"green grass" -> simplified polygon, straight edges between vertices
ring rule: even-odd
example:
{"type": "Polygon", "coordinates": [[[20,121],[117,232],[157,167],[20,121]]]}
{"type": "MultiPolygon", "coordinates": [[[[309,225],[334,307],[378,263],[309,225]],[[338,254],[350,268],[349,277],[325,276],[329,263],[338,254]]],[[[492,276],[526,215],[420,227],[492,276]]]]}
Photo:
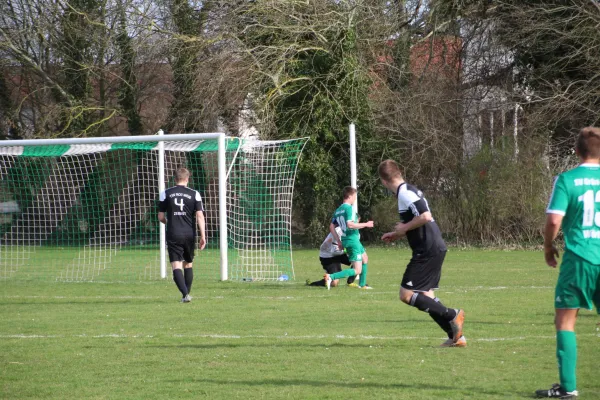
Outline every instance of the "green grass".
{"type": "MultiPolygon", "coordinates": [[[[407,249],[368,249],[371,262],[368,283],[376,289],[365,291],[343,287],[327,290],[303,286],[305,278],[319,279],[322,274],[316,250],[294,252],[296,283],[224,283],[196,280],[193,289],[194,301],[189,304],[178,303],[179,294],[171,280],[146,283],[45,283],[38,280],[0,281],[0,398],[13,399],[311,399],[495,399],[530,398],[533,391],[557,382],[553,320],[553,288],[558,271],[545,267],[541,252],[450,251],[445,262],[439,296],[447,305],[466,309],[465,333],[470,347],[463,349],[438,349],[444,335],[427,315],[399,302],[397,291],[409,254],[407,249]]],[[[598,364],[600,357],[600,339],[596,325],[600,318],[594,313],[582,311],[578,323],[578,387],[581,399],[600,399],[598,364]]]]}

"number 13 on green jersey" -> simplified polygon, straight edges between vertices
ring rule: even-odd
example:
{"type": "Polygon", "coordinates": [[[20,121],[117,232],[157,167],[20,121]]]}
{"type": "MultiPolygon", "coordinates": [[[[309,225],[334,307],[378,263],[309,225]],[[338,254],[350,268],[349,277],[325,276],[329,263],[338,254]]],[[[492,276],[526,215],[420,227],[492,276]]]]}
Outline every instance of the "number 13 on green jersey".
{"type": "Polygon", "coordinates": [[[594,264],[600,264],[600,165],[594,164],[583,164],[560,175],[556,178],[551,198],[546,213],[558,214],[564,216],[562,223],[566,249],[594,264]]]}

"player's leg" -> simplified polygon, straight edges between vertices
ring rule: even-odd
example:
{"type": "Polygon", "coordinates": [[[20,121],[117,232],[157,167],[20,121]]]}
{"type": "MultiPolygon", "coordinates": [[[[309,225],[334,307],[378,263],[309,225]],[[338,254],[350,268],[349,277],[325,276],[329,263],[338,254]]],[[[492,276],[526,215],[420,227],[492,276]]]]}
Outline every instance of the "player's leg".
{"type": "Polygon", "coordinates": [[[447,333],[447,323],[452,329],[452,333],[453,343],[457,343],[462,336],[462,322],[464,314],[461,310],[446,307],[439,299],[436,299],[433,290],[438,288],[441,272],[441,267],[446,252],[442,252],[434,255],[422,258],[413,257],[408,265],[403,277],[400,290],[400,297],[401,301],[422,311],[428,313],[433,320],[447,333]]]}
{"type": "MultiPolygon", "coordinates": [[[[336,257],[328,258],[324,258],[320,257],[320,261],[324,270],[326,274],[333,274],[341,271],[342,269],[341,264],[336,257]]],[[[321,286],[325,287],[326,285],[325,279],[321,279],[320,281],[313,282],[308,285],[312,286],[321,286]]],[[[331,282],[331,286],[337,286],[340,280],[335,280],[331,282]]]]}
{"type": "Polygon", "coordinates": [[[183,269],[185,282],[188,292],[188,296],[191,291],[193,280],[193,264],[195,245],[195,238],[190,238],[186,243],[184,250],[183,256],[184,260],[183,265],[183,269]]]}
{"type": "Polygon", "coordinates": [[[368,268],[368,256],[363,246],[362,263],[362,272],[359,279],[359,285],[358,283],[359,288],[367,289],[371,289],[371,287],[367,285],[366,278],[367,280],[368,268]]]}
{"type": "Polygon", "coordinates": [[[536,391],[537,397],[564,398],[573,398],[577,396],[576,383],[577,344],[575,330],[576,321],[579,308],[592,308],[592,303],[599,304],[596,300],[597,286],[600,279],[600,272],[598,266],[592,264],[570,252],[566,251],[563,256],[555,292],[555,326],[557,333],[557,344],[556,353],[559,369],[560,384],[555,385],[551,388],[536,391]]]}
{"type": "Polygon", "coordinates": [[[183,299],[188,295],[188,292],[184,277],[182,261],[175,261],[171,262],[173,274],[173,280],[181,293],[183,299]]]}
{"type": "MultiPolygon", "coordinates": [[[[336,256],[336,258],[340,263],[351,267],[349,268],[353,268],[352,266],[352,262],[349,260],[348,255],[345,251],[342,255],[336,256]]],[[[358,283],[355,283],[356,278],[360,276],[361,275],[355,275],[347,278],[347,285],[351,286],[352,287],[358,287],[358,283]]]]}
{"type": "Polygon", "coordinates": [[[335,280],[352,276],[354,276],[361,273],[362,269],[362,262],[359,260],[355,261],[352,261],[352,268],[348,268],[336,273],[332,274],[328,274],[331,280],[335,280]]]}
{"type": "Polygon", "coordinates": [[[350,277],[359,274],[362,268],[362,264],[361,261],[352,261],[352,268],[348,268],[336,273],[332,274],[325,274],[324,277],[325,282],[328,289],[330,288],[332,282],[341,279],[350,277]]]}
{"type": "Polygon", "coordinates": [[[193,281],[193,263],[189,263],[184,261],[183,264],[184,277],[187,289],[188,289],[188,294],[191,293],[191,289],[193,281]]]}
{"type": "MultiPolygon", "coordinates": [[[[456,342],[454,342],[454,333],[451,322],[435,314],[429,314],[430,316],[447,335],[448,339],[441,344],[441,347],[467,347],[467,340],[462,334],[456,342]]],[[[424,292],[424,294],[440,304],[445,307],[441,302],[441,300],[435,296],[435,292],[432,290],[424,292]]]]}
{"type": "Polygon", "coordinates": [[[179,290],[182,294],[182,298],[188,295],[187,286],[186,287],[183,271],[183,258],[184,248],[183,244],[178,241],[171,240],[167,240],[167,246],[169,255],[169,259],[172,267],[173,276],[173,280],[179,290]]]}
{"type": "Polygon", "coordinates": [[[577,344],[575,332],[575,325],[579,309],[555,309],[555,325],[557,333],[557,356],[559,368],[560,385],[566,392],[572,392],[576,390],[576,374],[577,352],[577,344]]]}
{"type": "Polygon", "coordinates": [[[557,309],[555,311],[555,326],[557,333],[556,357],[558,361],[559,375],[560,383],[554,385],[549,389],[543,389],[535,391],[538,397],[568,399],[577,397],[576,380],[577,346],[575,331],[574,332],[578,309],[557,309]]]}
{"type": "Polygon", "coordinates": [[[346,252],[347,252],[349,261],[351,262],[353,267],[341,271],[333,274],[325,274],[324,278],[327,286],[329,288],[332,281],[337,279],[341,279],[360,274],[362,270],[362,253],[360,243],[350,242],[352,243],[345,244],[346,252]]]}

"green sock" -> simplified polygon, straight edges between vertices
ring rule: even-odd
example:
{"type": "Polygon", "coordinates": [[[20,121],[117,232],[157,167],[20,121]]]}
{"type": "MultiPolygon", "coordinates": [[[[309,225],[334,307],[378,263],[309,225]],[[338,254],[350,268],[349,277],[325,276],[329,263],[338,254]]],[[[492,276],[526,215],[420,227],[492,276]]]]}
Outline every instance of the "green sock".
{"type": "Polygon", "coordinates": [[[333,274],[330,274],[330,276],[332,280],[350,277],[351,276],[355,276],[356,274],[354,269],[353,268],[349,268],[333,274]]]}
{"type": "Polygon", "coordinates": [[[560,383],[561,387],[568,392],[576,391],[576,375],[577,347],[575,332],[561,330],[557,332],[557,356],[559,369],[560,383]]]}
{"type": "Polygon", "coordinates": [[[362,271],[360,275],[359,282],[359,287],[362,287],[366,285],[366,280],[368,269],[368,264],[362,264],[362,271]]]}

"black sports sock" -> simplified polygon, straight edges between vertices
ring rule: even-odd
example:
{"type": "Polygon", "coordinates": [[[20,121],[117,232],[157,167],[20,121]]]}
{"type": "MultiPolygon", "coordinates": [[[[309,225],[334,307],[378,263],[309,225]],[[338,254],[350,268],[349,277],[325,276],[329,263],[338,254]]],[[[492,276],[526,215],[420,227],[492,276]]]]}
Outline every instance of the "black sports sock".
{"type": "Polygon", "coordinates": [[[454,309],[445,307],[439,300],[437,301],[429,297],[424,294],[419,292],[415,292],[411,298],[410,305],[415,307],[422,311],[429,313],[431,315],[435,315],[446,321],[451,321],[456,317],[456,312],[454,309]]]}
{"type": "Polygon", "coordinates": [[[185,282],[187,289],[188,294],[191,293],[191,289],[193,280],[193,268],[184,268],[184,274],[185,282]]]}
{"type": "MultiPolygon", "coordinates": [[[[446,332],[448,336],[448,338],[452,339],[453,338],[453,334],[450,322],[436,315],[430,314],[429,314],[432,319],[440,326],[440,328],[446,332]]],[[[441,303],[438,298],[433,299],[440,304],[442,304],[441,303]]]]}
{"type": "Polygon", "coordinates": [[[180,269],[174,269],[173,272],[173,279],[178,288],[182,294],[184,298],[188,293],[183,273],[184,272],[180,269]]]}
{"type": "Polygon", "coordinates": [[[313,282],[311,282],[309,286],[326,286],[325,281],[324,279],[321,280],[313,282]]]}

